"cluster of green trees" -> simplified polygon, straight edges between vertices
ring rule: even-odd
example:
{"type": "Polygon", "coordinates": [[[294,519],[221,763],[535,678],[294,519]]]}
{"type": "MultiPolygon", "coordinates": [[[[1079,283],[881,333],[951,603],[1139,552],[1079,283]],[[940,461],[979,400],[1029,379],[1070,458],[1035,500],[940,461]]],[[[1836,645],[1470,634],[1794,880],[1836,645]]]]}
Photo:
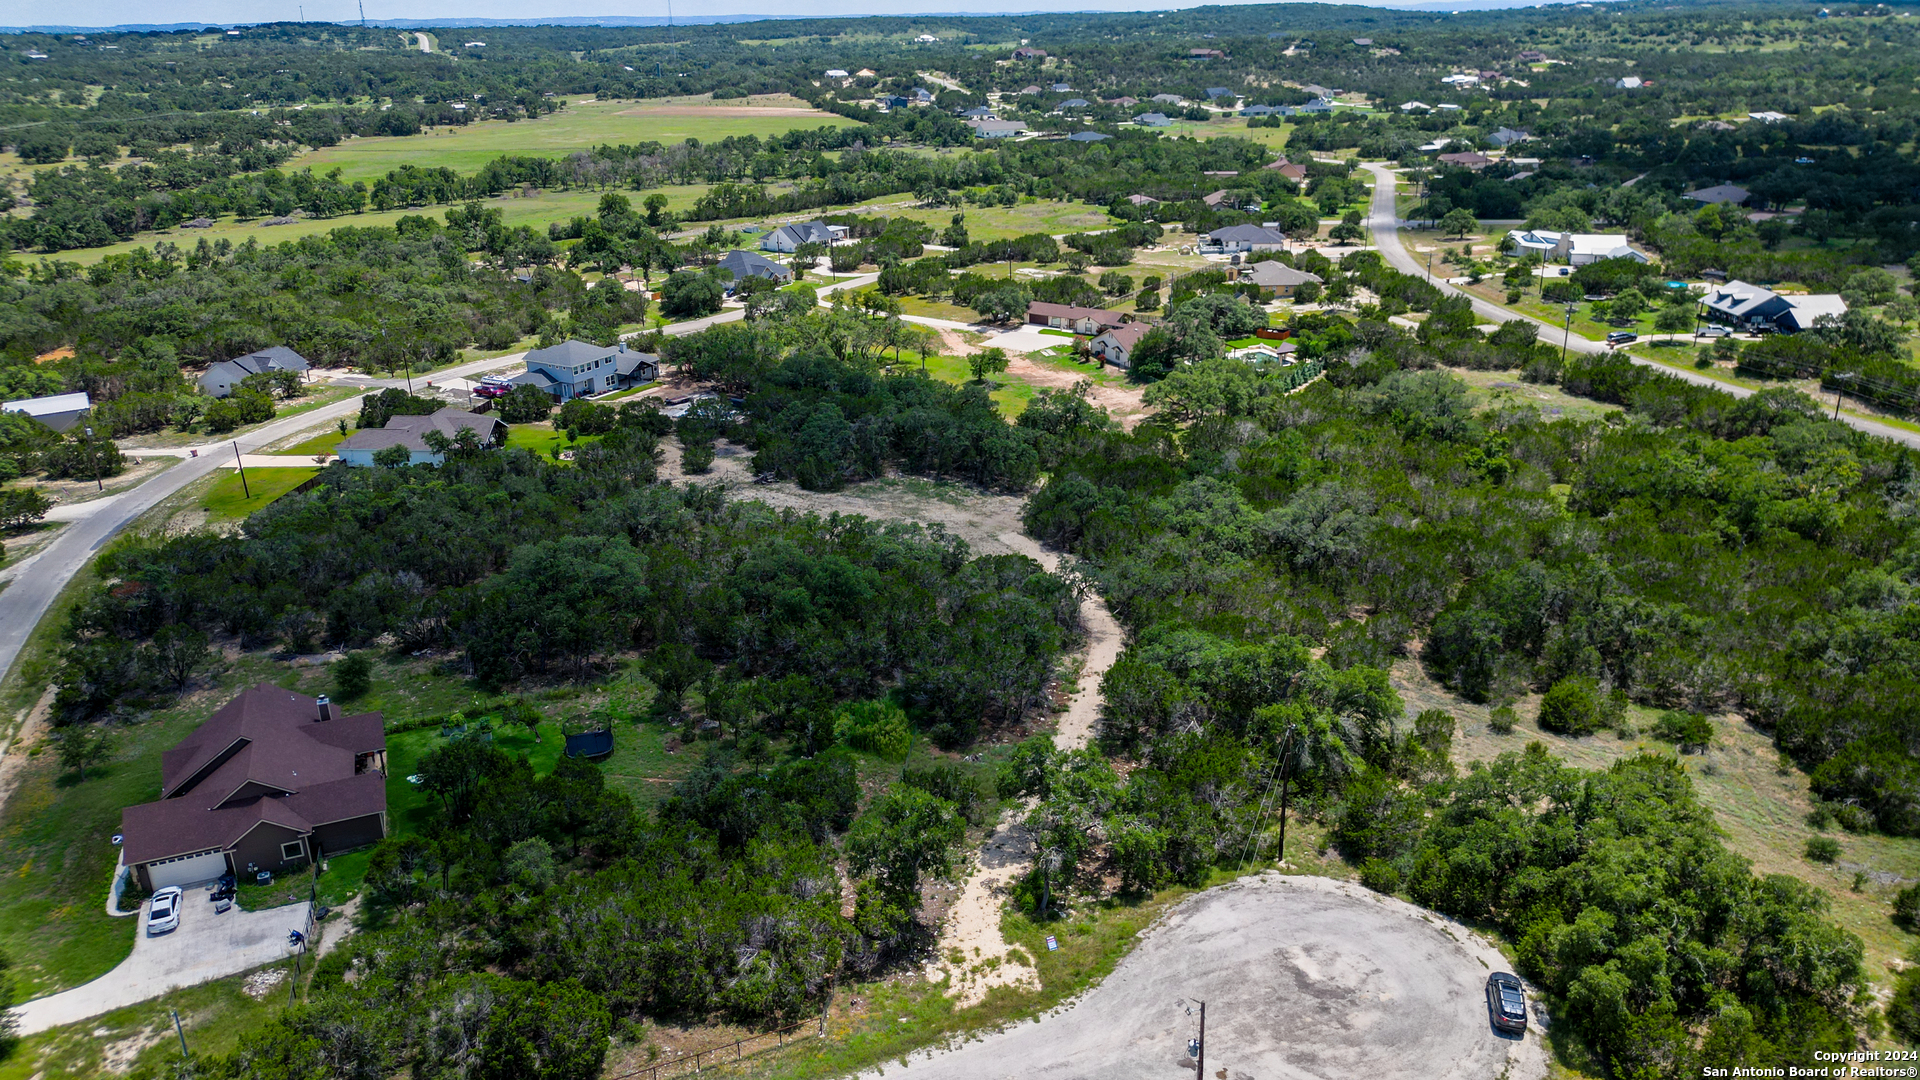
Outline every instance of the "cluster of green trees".
{"type": "MultiPolygon", "coordinates": [[[[1687,749],[1711,739],[1696,714],[1736,709],[1807,766],[1830,814],[1849,827],[1915,831],[1913,618],[1920,571],[1914,455],[1823,418],[1813,401],[1778,390],[1739,400],[1608,357],[1559,361],[1522,323],[1486,338],[1442,303],[1417,337],[1364,317],[1337,335],[1321,324],[1301,329],[1340,346],[1324,352],[1325,376],[1303,386],[1279,372],[1218,359],[1185,366],[1150,389],[1166,421],[1078,431],[1027,508],[1028,531],[1079,554],[1130,635],[1128,647],[1103,681],[1102,750],[1130,762],[1123,781],[1100,755],[1024,750],[1002,786],[1040,800],[1030,823],[1082,889],[1101,875],[1145,890],[1274,850],[1273,809],[1287,799],[1321,821],[1371,886],[1502,929],[1550,1003],[1615,1075],[1690,1075],[1709,1065],[1803,1062],[1814,1049],[1845,1048],[1866,1021],[1861,942],[1830,924],[1819,892],[1787,877],[1760,878],[1724,847],[1673,758],[1638,756],[1597,775],[1569,769],[1535,746],[1457,776],[1447,754],[1458,724],[1436,709],[1410,720],[1384,669],[1412,651],[1448,687],[1496,706],[1494,730],[1511,730],[1511,700],[1543,690],[1540,723],[1575,736],[1622,726],[1628,703],[1668,709],[1649,733],[1687,749]],[[1482,406],[1442,365],[1512,370],[1621,407],[1598,419],[1552,418],[1531,405],[1482,406]]],[[[1026,896],[1063,885],[1034,878],[1026,896]]]]}

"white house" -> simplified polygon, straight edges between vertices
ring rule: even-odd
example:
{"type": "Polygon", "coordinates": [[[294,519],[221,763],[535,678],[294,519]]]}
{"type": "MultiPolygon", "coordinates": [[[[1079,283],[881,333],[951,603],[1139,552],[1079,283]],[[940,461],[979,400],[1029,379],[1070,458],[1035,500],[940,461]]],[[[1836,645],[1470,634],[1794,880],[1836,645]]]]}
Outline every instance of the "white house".
{"type": "Polygon", "coordinates": [[[1632,247],[1623,234],[1581,234],[1542,230],[1511,230],[1509,234],[1519,255],[1536,254],[1546,261],[1567,263],[1578,266],[1615,258],[1630,258],[1642,263],[1650,262],[1650,257],[1632,247]]]}
{"type": "Polygon", "coordinates": [[[9,401],[0,404],[0,412],[20,413],[29,416],[57,432],[64,432],[75,426],[79,419],[91,406],[89,396],[83,392],[9,401]]]}
{"type": "Polygon", "coordinates": [[[1143,322],[1134,322],[1115,327],[1094,337],[1089,346],[1091,353],[1105,363],[1124,369],[1129,367],[1132,354],[1139,342],[1152,328],[1143,322]]]}

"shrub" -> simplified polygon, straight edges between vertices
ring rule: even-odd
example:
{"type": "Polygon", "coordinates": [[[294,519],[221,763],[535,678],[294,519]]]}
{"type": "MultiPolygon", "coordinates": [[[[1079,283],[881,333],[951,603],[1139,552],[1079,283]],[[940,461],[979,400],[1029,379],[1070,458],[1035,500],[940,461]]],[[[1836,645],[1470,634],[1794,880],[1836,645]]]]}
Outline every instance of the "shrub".
{"type": "Polygon", "coordinates": [[[1488,726],[1493,733],[1504,735],[1509,734],[1514,730],[1518,719],[1516,711],[1509,705],[1504,704],[1492,709],[1489,715],[1488,726]]]}
{"type": "Polygon", "coordinates": [[[1653,732],[1656,738],[1673,743],[1683,752],[1699,752],[1712,742],[1713,730],[1712,723],[1700,715],[1677,711],[1669,711],[1662,714],[1655,722],[1653,732]]]}
{"type": "Polygon", "coordinates": [[[1381,858],[1368,858],[1360,867],[1360,882],[1369,889],[1382,894],[1391,895],[1398,891],[1401,881],[1400,871],[1391,863],[1381,858]]]}
{"type": "Polygon", "coordinates": [[[911,741],[911,733],[905,712],[890,700],[851,702],[837,713],[834,730],[836,740],[848,746],[891,760],[899,760],[905,757],[911,741]]]}
{"type": "Polygon", "coordinates": [[[1816,836],[1808,840],[1805,849],[1805,855],[1809,860],[1830,865],[1837,861],[1841,850],[1838,841],[1830,837],[1816,836]]]}
{"type": "Polygon", "coordinates": [[[1831,827],[1834,823],[1834,815],[1831,807],[1817,803],[1806,816],[1806,823],[1810,828],[1823,831],[1831,827]]]}
{"type": "Polygon", "coordinates": [[[1597,685],[1589,678],[1576,676],[1563,679],[1555,684],[1542,699],[1539,716],[1540,726],[1546,730],[1577,737],[1591,734],[1607,726],[1597,685]]]}
{"type": "Polygon", "coordinates": [[[354,700],[367,694],[371,687],[372,664],[363,653],[354,653],[346,656],[332,665],[335,693],[342,702],[354,700]]]}
{"type": "Polygon", "coordinates": [[[690,474],[705,474],[710,470],[715,459],[715,448],[712,442],[696,442],[683,447],[682,462],[683,471],[690,474]]]}
{"type": "Polygon", "coordinates": [[[1897,979],[1895,993],[1887,1008],[1887,1020],[1894,1033],[1911,1045],[1920,1043],[1920,967],[1909,967],[1900,973],[1897,979]]]}
{"type": "Polygon", "coordinates": [[[1895,921],[1910,930],[1920,924],[1920,884],[1899,890],[1893,901],[1893,917],[1895,921]]]}

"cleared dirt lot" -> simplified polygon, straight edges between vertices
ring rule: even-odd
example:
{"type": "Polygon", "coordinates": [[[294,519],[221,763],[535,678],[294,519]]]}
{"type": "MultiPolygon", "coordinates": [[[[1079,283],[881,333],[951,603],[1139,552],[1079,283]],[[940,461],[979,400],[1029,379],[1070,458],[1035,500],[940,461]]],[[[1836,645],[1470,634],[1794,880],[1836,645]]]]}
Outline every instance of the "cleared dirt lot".
{"type": "Polygon", "coordinates": [[[924,1080],[999,1080],[1004,1077],[1104,1080],[1193,1077],[1185,1042],[1197,1032],[1196,999],[1208,1001],[1207,1074],[1232,1080],[1481,1080],[1539,1080],[1547,1071],[1537,1030],[1520,1040],[1495,1032],[1489,1021],[1482,987],[1491,968],[1511,969],[1496,950],[1436,916],[1345,882],[1270,874],[1194,896],[1152,931],[1104,982],[1066,1009],[946,1052],[914,1057],[906,1075],[924,1080]]]}

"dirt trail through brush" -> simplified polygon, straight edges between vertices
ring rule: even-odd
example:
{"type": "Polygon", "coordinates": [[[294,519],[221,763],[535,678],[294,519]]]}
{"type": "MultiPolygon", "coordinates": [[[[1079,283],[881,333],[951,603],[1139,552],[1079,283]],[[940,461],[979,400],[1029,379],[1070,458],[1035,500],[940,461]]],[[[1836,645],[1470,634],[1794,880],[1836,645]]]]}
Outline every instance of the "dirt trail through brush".
{"type": "MultiPolygon", "coordinates": [[[[705,476],[687,477],[681,471],[678,441],[666,440],[661,474],[665,479],[728,483],[730,497],[760,501],[775,507],[937,525],[967,541],[975,554],[1019,553],[1034,559],[1052,573],[1062,570],[1062,558],[1021,533],[1024,499],[908,478],[875,480],[835,493],[807,492],[790,483],[753,484],[749,450],[721,441],[713,467],[705,476]]],[[[1027,807],[1010,808],[987,836],[982,849],[974,855],[959,897],[942,925],[935,958],[925,971],[930,981],[950,980],[948,992],[962,1009],[980,1003],[994,986],[1039,989],[1040,983],[1030,959],[1016,954],[1001,932],[1000,921],[1008,890],[1031,866],[1034,845],[1021,822],[1027,807]]],[[[1102,680],[1124,644],[1122,632],[1101,597],[1089,589],[1079,608],[1087,639],[1074,694],[1058,724],[1056,743],[1061,749],[1079,749],[1090,745],[1099,712],[1102,680]]]]}
{"type": "Polygon", "coordinates": [[[54,687],[49,687],[38,702],[20,720],[11,738],[0,746],[0,810],[4,808],[18,784],[21,774],[29,760],[28,755],[45,734],[55,694],[54,687]]]}

